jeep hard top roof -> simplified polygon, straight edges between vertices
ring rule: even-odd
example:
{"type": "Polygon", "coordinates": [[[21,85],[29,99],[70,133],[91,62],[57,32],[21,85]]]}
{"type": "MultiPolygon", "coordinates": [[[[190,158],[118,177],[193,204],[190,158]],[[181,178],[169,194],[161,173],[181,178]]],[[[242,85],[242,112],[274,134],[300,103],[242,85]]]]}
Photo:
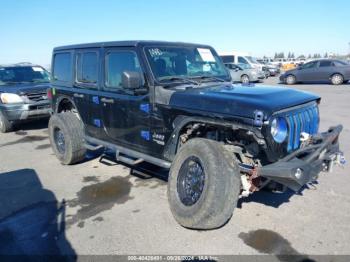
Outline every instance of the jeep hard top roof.
{"type": "Polygon", "coordinates": [[[7,67],[5,68],[16,67],[42,67],[42,66],[35,64],[33,64],[29,62],[19,62],[21,63],[9,64],[0,64],[0,67],[4,68],[7,67]]]}
{"type": "Polygon", "coordinates": [[[58,51],[74,49],[90,48],[111,47],[133,47],[149,45],[161,45],[178,46],[182,46],[184,45],[189,46],[193,46],[210,47],[207,45],[190,43],[178,42],[157,41],[149,40],[134,40],[130,41],[117,41],[103,42],[91,43],[81,44],[71,45],[56,47],[52,50],[55,51],[53,52],[58,51]]]}

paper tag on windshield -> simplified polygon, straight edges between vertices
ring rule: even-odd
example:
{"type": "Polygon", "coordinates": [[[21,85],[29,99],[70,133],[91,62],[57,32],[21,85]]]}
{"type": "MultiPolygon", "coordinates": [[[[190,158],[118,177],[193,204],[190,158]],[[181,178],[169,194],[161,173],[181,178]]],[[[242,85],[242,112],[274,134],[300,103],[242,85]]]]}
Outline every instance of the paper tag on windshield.
{"type": "Polygon", "coordinates": [[[215,62],[215,59],[210,49],[201,48],[197,48],[197,50],[199,53],[203,61],[208,62],[215,62]]]}
{"type": "Polygon", "coordinates": [[[36,72],[43,72],[43,69],[40,67],[32,67],[32,70],[36,72]]]}

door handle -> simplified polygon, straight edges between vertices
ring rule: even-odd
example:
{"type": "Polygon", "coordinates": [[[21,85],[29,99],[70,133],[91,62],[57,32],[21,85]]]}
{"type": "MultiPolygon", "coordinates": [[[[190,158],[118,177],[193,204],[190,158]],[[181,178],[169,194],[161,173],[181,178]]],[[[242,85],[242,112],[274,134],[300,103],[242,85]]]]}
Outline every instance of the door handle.
{"type": "Polygon", "coordinates": [[[77,98],[84,98],[84,95],[82,94],[74,93],[73,96],[77,98]]]}
{"type": "Polygon", "coordinates": [[[102,98],[101,97],[101,102],[106,103],[114,103],[114,99],[102,98]]]}

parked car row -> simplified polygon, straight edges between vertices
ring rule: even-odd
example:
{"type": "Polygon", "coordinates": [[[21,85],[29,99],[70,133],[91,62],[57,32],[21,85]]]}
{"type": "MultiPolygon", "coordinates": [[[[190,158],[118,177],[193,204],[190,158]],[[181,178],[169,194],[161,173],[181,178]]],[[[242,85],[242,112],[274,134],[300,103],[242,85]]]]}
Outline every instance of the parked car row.
{"type": "Polygon", "coordinates": [[[280,73],[280,69],[276,66],[270,63],[266,63],[261,61],[260,62],[255,58],[249,55],[243,53],[233,52],[223,52],[219,54],[221,58],[229,70],[235,81],[244,83],[261,81],[265,78],[278,75],[280,73]],[[245,72],[236,72],[240,70],[249,70],[245,72]],[[260,76],[263,75],[263,77],[260,76]]]}

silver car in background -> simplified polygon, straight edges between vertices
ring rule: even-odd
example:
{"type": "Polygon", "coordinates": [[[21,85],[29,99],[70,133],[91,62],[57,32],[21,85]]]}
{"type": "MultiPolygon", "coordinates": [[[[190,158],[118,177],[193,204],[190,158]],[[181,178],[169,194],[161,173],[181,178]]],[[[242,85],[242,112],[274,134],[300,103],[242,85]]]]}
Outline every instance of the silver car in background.
{"type": "Polygon", "coordinates": [[[265,78],[265,76],[264,72],[258,69],[256,69],[252,67],[248,64],[243,64],[225,63],[225,66],[228,68],[233,82],[240,82],[246,84],[252,82],[259,82],[265,78]]]}

